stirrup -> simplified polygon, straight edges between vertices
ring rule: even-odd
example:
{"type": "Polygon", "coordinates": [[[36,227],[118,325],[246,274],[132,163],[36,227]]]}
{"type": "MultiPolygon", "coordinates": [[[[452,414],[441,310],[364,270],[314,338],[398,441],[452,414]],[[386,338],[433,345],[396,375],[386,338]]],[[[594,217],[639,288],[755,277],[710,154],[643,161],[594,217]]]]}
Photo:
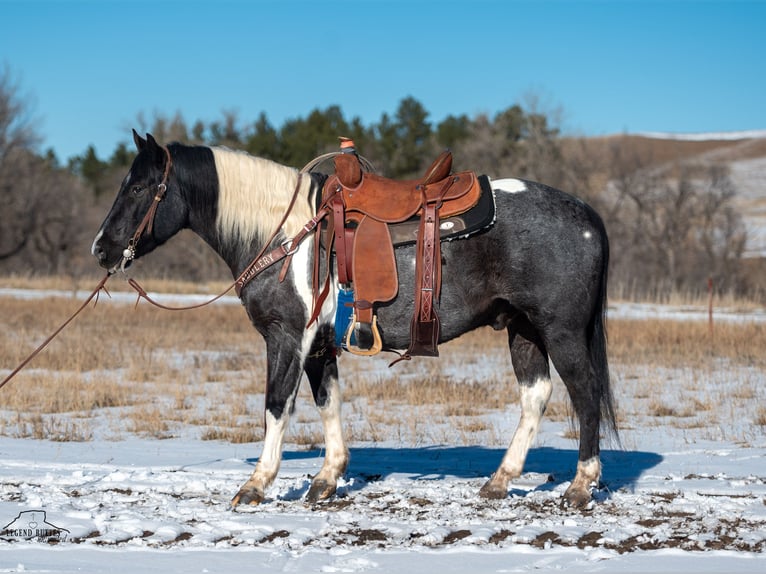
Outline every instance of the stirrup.
{"type": "Polygon", "coordinates": [[[356,314],[352,313],[350,322],[345,337],[345,346],[347,350],[353,354],[363,356],[371,356],[379,353],[382,349],[382,342],[379,331],[377,327],[377,316],[373,315],[371,326],[373,337],[373,346],[369,349],[364,349],[356,346],[351,343],[351,339],[356,321],[356,314]]]}

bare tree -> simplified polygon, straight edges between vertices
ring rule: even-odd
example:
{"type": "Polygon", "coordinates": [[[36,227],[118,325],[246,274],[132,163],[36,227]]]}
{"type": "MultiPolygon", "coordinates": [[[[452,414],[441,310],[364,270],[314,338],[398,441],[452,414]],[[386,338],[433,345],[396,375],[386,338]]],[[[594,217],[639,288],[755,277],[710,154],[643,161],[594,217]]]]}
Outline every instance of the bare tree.
{"type": "MultiPolygon", "coordinates": [[[[137,115],[133,125],[125,125],[125,133],[129,134],[131,129],[135,129],[140,133],[150,133],[159,141],[168,143],[172,141],[188,142],[192,141],[189,136],[189,131],[187,124],[180,111],[178,111],[171,117],[155,111],[150,122],[142,112],[137,115]]],[[[197,141],[196,134],[193,141],[197,141]]],[[[131,138],[130,146],[133,146],[131,138]]]]}
{"type": "Polygon", "coordinates": [[[40,139],[34,128],[34,121],[20,94],[20,90],[7,65],[0,69],[0,199],[3,206],[3,216],[2,233],[0,237],[0,260],[6,259],[19,253],[28,243],[36,223],[35,213],[33,208],[36,202],[35,191],[30,189],[31,194],[18,193],[18,183],[30,174],[29,150],[39,143],[40,139]]]}
{"type": "Polygon", "coordinates": [[[521,155],[519,163],[519,172],[524,177],[557,187],[563,186],[565,182],[565,170],[560,142],[561,120],[563,113],[562,108],[552,105],[539,93],[530,90],[523,98],[524,115],[522,125],[522,138],[521,155]]]}
{"type": "Polygon", "coordinates": [[[609,194],[605,218],[613,247],[613,277],[624,285],[630,285],[637,290],[664,293],[674,290],[696,291],[704,289],[708,277],[716,278],[718,284],[737,288],[739,262],[745,246],[745,229],[741,218],[732,205],[736,192],[726,166],[684,164],[657,167],[651,158],[636,152],[613,147],[611,151],[609,194]]]}
{"type": "Polygon", "coordinates": [[[0,228],[0,259],[4,269],[19,272],[35,272],[60,273],[66,268],[82,231],[75,218],[82,212],[84,190],[76,178],[57,165],[54,157],[41,157],[35,150],[41,139],[37,133],[31,113],[7,67],[0,70],[0,201],[3,206],[0,228]]]}

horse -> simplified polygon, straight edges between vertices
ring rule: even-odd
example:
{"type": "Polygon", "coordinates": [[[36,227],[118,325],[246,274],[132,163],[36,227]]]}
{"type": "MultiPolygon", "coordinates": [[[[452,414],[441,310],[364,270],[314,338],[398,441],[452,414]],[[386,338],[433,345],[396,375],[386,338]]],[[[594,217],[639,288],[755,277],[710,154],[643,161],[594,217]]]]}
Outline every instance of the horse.
{"type": "MultiPolygon", "coordinates": [[[[588,505],[601,476],[600,433],[617,434],[606,347],[606,310],[609,246],[604,224],[597,212],[575,196],[534,181],[507,178],[491,180],[497,215],[492,227],[470,238],[444,242],[441,249],[443,275],[439,307],[441,344],[485,325],[507,333],[512,364],[520,389],[521,417],[500,465],[478,492],[485,499],[507,498],[510,481],[519,476],[552,392],[551,362],[563,381],[579,424],[579,451],[575,475],[563,496],[562,503],[579,509],[588,505]]],[[[143,138],[133,131],[137,154],[92,245],[92,253],[110,274],[157,248],[182,229],[192,229],[225,261],[236,278],[266,249],[288,243],[316,213],[315,200],[325,177],[314,172],[303,178],[297,169],[229,148],[177,143],[161,146],[150,133],[143,138]]],[[[263,448],[254,471],[230,502],[232,506],[262,503],[279,470],[285,433],[304,372],[323,423],[326,455],[305,496],[310,504],[333,497],[350,460],[341,425],[341,398],[334,324],[339,286],[334,278],[315,320],[308,325],[314,299],[312,279],[314,240],[290,247],[290,266],[271,265],[241,289],[239,296],[253,326],[265,340],[267,359],[263,448]]],[[[382,341],[386,350],[403,349],[409,345],[415,281],[414,246],[397,247],[395,255],[400,288],[395,299],[377,309],[382,341]]]]}

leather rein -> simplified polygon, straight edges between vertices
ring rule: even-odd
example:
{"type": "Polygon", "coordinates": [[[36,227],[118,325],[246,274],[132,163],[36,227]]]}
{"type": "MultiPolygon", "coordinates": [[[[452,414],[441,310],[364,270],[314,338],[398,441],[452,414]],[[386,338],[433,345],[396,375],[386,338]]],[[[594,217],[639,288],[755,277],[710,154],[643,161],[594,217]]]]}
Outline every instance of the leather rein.
{"type": "MultiPolygon", "coordinates": [[[[166,310],[176,311],[197,309],[211,304],[221,298],[234,288],[238,296],[246,285],[260,273],[285,258],[279,277],[280,282],[284,280],[291,261],[305,237],[312,233],[330,211],[322,207],[313,218],[307,222],[295,237],[285,240],[277,247],[266,253],[268,247],[278,235],[290,214],[300,193],[303,175],[327,158],[337,154],[336,153],[322,155],[308,164],[299,172],[294,191],[287,209],[278,225],[259,252],[231,285],[218,295],[207,301],[199,304],[181,307],[173,307],[164,305],[151,298],[141,285],[133,278],[128,277],[127,282],[138,294],[136,305],[142,298],[154,306],[166,310]]],[[[98,301],[98,295],[102,290],[109,296],[105,284],[118,268],[125,274],[127,264],[135,258],[136,248],[143,234],[152,232],[157,209],[166,192],[172,164],[171,156],[167,147],[162,146],[167,158],[162,180],[156,187],[155,195],[149,208],[130,239],[119,264],[109,270],[78,309],[16,368],[0,382],[0,390],[43,350],[47,347],[50,342],[83,311],[94,298],[98,301]]]]}
{"type": "MultiPolygon", "coordinates": [[[[138,294],[136,305],[141,298],[160,309],[177,311],[197,309],[209,305],[223,297],[233,289],[239,297],[243,288],[260,273],[280,261],[285,259],[279,278],[280,283],[284,280],[291,261],[305,237],[312,233],[328,213],[326,210],[320,209],[315,216],[307,222],[295,237],[285,240],[278,246],[267,253],[266,251],[280,232],[291,212],[299,196],[303,175],[316,165],[315,159],[299,172],[294,190],[289,204],[279,223],[258,253],[232,284],[219,294],[205,302],[189,306],[173,307],[162,304],[150,297],[146,291],[135,279],[128,277],[127,282],[138,294]]],[[[125,264],[135,257],[135,247],[145,231],[151,233],[157,207],[165,192],[172,162],[168,148],[163,146],[167,159],[162,182],[158,186],[154,200],[123,253],[120,269],[125,273],[125,264]]]]}

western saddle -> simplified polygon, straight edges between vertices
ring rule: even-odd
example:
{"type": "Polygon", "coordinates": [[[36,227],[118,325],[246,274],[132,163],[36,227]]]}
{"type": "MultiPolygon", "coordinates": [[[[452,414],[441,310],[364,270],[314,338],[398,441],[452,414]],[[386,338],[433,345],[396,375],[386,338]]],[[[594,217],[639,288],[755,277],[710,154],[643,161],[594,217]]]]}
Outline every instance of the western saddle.
{"type": "MultiPolygon", "coordinates": [[[[345,329],[343,341],[346,349],[355,354],[372,356],[383,350],[374,306],[395,299],[399,287],[394,248],[389,226],[419,217],[416,247],[416,287],[414,295],[415,308],[411,324],[411,343],[402,358],[408,358],[413,355],[438,356],[440,323],[437,311],[441,284],[440,218],[454,216],[465,212],[478,203],[482,192],[477,175],[469,171],[452,174],[452,153],[446,150],[435,160],[422,179],[405,181],[392,180],[364,171],[351,141],[341,137],[341,153],[334,157],[335,172],[328,177],[322,191],[321,206],[328,213],[326,229],[323,235],[329,266],[331,253],[335,253],[338,281],[345,288],[353,288],[353,308],[348,326],[336,324],[336,330],[345,329]],[[364,343],[355,345],[355,339],[364,343]]],[[[329,270],[324,289],[315,306],[315,316],[329,289],[329,270]]],[[[318,262],[314,261],[315,286],[318,286],[318,262]]]]}

